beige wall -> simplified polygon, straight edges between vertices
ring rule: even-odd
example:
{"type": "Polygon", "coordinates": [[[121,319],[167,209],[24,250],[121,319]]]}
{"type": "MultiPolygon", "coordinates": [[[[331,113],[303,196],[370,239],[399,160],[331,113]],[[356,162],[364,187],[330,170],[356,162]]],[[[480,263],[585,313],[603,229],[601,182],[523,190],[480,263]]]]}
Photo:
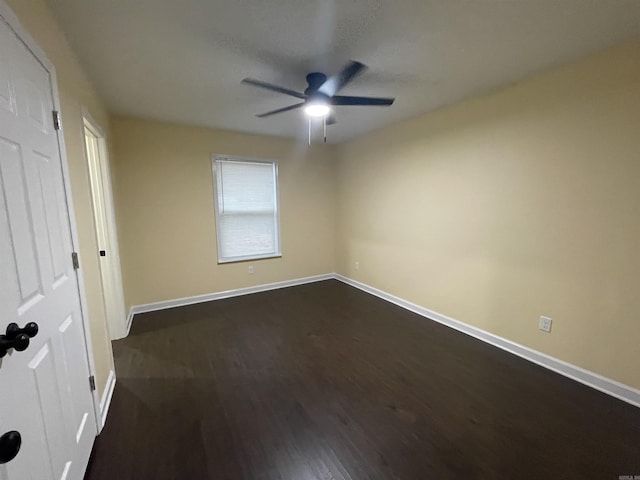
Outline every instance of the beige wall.
{"type": "Polygon", "coordinates": [[[315,146],[310,149],[305,145],[286,140],[201,128],[114,117],[112,125],[114,143],[113,168],[116,179],[114,187],[120,239],[120,249],[126,300],[128,306],[203,294],[333,272],[334,268],[335,192],[333,156],[331,147],[315,146]],[[213,186],[211,158],[216,153],[278,160],[281,227],[282,258],[218,265],[215,228],[213,186]],[[248,276],[247,265],[254,265],[255,274],[248,276]]]}
{"type": "Polygon", "coordinates": [[[574,64],[538,75],[507,89],[364,136],[339,148],[337,262],[338,272],[454,318],[640,389],[640,281],[640,42],[617,47],[574,64]],[[551,335],[538,330],[538,316],[549,315],[554,321],[551,335]],[[354,270],[354,261],[360,261],[360,270],[354,270]]]}
{"type": "Polygon", "coordinates": [[[109,373],[113,368],[112,350],[107,329],[103,303],[95,233],[92,214],[88,170],[84,154],[82,111],[83,106],[87,107],[91,114],[106,132],[109,128],[109,116],[79,64],[58,24],[42,0],[6,0],[22,24],[46,54],[51,62],[55,65],[58,83],[65,143],[69,168],[71,187],[79,237],[79,250],[86,289],[87,303],[95,365],[95,372],[98,394],[102,395],[109,373]]]}
{"type": "Polygon", "coordinates": [[[42,0],[6,0],[56,66],[66,143],[100,394],[113,363],[102,301],[87,169],[83,153],[81,107],[86,106],[116,144],[112,158],[126,297],[129,306],[336,271],[509,339],[640,389],[637,344],[640,334],[638,282],[640,271],[640,43],[623,45],[568,66],[536,76],[512,87],[366,136],[337,148],[315,146],[310,150],[286,140],[120,118],[112,121],[71,51],[59,27],[42,0]],[[217,266],[211,163],[213,152],[279,159],[283,259],[253,261],[256,273],[247,275],[247,262],[217,266]],[[554,317],[553,333],[545,334],[536,329],[540,314],[554,317]]]}

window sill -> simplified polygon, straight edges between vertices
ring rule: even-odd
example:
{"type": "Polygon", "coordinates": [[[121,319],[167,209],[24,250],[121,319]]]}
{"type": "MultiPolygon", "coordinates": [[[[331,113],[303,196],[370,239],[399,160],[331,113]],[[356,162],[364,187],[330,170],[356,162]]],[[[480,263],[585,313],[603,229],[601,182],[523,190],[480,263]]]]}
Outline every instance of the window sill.
{"type": "Polygon", "coordinates": [[[282,258],[281,252],[276,254],[261,255],[257,256],[245,257],[229,259],[222,260],[218,260],[217,264],[222,265],[235,263],[239,263],[252,261],[269,259],[282,258]]]}

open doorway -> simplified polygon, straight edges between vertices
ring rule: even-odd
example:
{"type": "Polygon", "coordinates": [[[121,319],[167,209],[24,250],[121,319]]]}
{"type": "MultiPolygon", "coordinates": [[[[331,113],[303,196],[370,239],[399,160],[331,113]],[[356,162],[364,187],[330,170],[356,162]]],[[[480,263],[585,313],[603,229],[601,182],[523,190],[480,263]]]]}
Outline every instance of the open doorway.
{"type": "Polygon", "coordinates": [[[84,124],[85,151],[89,169],[90,182],[95,230],[98,244],[98,251],[103,293],[110,337],[113,340],[125,337],[128,331],[127,318],[124,302],[114,207],[112,193],[110,171],[106,138],[103,131],[85,110],[83,114],[84,124]]]}

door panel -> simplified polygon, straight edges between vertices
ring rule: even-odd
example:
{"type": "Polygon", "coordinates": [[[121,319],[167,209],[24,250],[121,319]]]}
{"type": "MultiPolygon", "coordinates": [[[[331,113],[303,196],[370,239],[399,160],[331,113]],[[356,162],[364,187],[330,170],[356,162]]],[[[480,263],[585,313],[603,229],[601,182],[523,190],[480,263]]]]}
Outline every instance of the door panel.
{"type": "Polygon", "coordinates": [[[39,331],[25,351],[10,350],[0,363],[0,434],[14,429],[22,434],[22,448],[14,460],[0,467],[0,480],[43,480],[54,479],[81,480],[88,460],[96,430],[93,402],[88,380],[89,374],[86,344],[79,299],[78,279],[71,262],[72,249],[69,216],[56,133],[51,114],[53,107],[51,80],[49,73],[0,17],[0,315],[0,333],[4,333],[8,324],[13,321],[23,328],[29,321],[39,324],[39,331]]]}
{"type": "Polygon", "coordinates": [[[30,212],[27,207],[28,203],[28,197],[24,166],[20,145],[0,137],[0,173],[7,203],[6,207],[9,218],[12,239],[21,241],[12,241],[14,258],[16,263],[18,281],[20,288],[20,309],[33,301],[35,297],[42,297],[43,291],[41,278],[37,261],[37,250],[30,212]]]}
{"type": "Polygon", "coordinates": [[[37,398],[41,416],[45,426],[45,434],[48,445],[48,455],[55,478],[60,478],[67,462],[67,456],[64,451],[68,448],[64,440],[67,435],[61,435],[66,429],[64,422],[64,412],[58,387],[61,379],[57,375],[54,357],[49,342],[40,348],[28,364],[30,370],[37,388],[37,398]]]}
{"type": "Polygon", "coordinates": [[[49,158],[42,154],[35,152],[38,169],[42,199],[43,199],[47,229],[48,236],[49,252],[52,263],[53,277],[53,288],[66,278],[66,267],[68,264],[68,256],[66,259],[65,242],[63,235],[63,225],[60,220],[60,203],[56,194],[56,183],[57,177],[52,170],[53,165],[49,158]]]}

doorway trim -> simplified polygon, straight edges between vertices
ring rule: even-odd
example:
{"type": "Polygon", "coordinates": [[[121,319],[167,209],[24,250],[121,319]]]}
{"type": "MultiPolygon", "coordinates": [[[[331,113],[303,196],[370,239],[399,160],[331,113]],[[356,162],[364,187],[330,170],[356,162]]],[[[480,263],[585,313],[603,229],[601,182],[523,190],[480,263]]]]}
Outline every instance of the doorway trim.
{"type": "MultiPolygon", "coordinates": [[[[54,65],[28,31],[24,28],[16,15],[4,0],[0,0],[0,16],[48,72],[52,92],[53,110],[60,112],[60,102],[56,70],[54,65]]],[[[71,236],[72,251],[79,253],[79,239],[72,196],[68,162],[64,138],[64,126],[61,121],[60,129],[56,131],[58,150],[61,161],[63,185],[71,236]]],[[[75,270],[79,295],[80,309],[85,347],[89,369],[89,375],[94,376],[96,370],[95,366],[94,355],[87,313],[87,304],[83,268],[75,270]]],[[[91,391],[93,402],[93,407],[97,430],[101,425],[100,410],[100,400],[97,389],[91,391]]],[[[87,379],[87,388],[90,388],[89,379],[87,379]]]]}

